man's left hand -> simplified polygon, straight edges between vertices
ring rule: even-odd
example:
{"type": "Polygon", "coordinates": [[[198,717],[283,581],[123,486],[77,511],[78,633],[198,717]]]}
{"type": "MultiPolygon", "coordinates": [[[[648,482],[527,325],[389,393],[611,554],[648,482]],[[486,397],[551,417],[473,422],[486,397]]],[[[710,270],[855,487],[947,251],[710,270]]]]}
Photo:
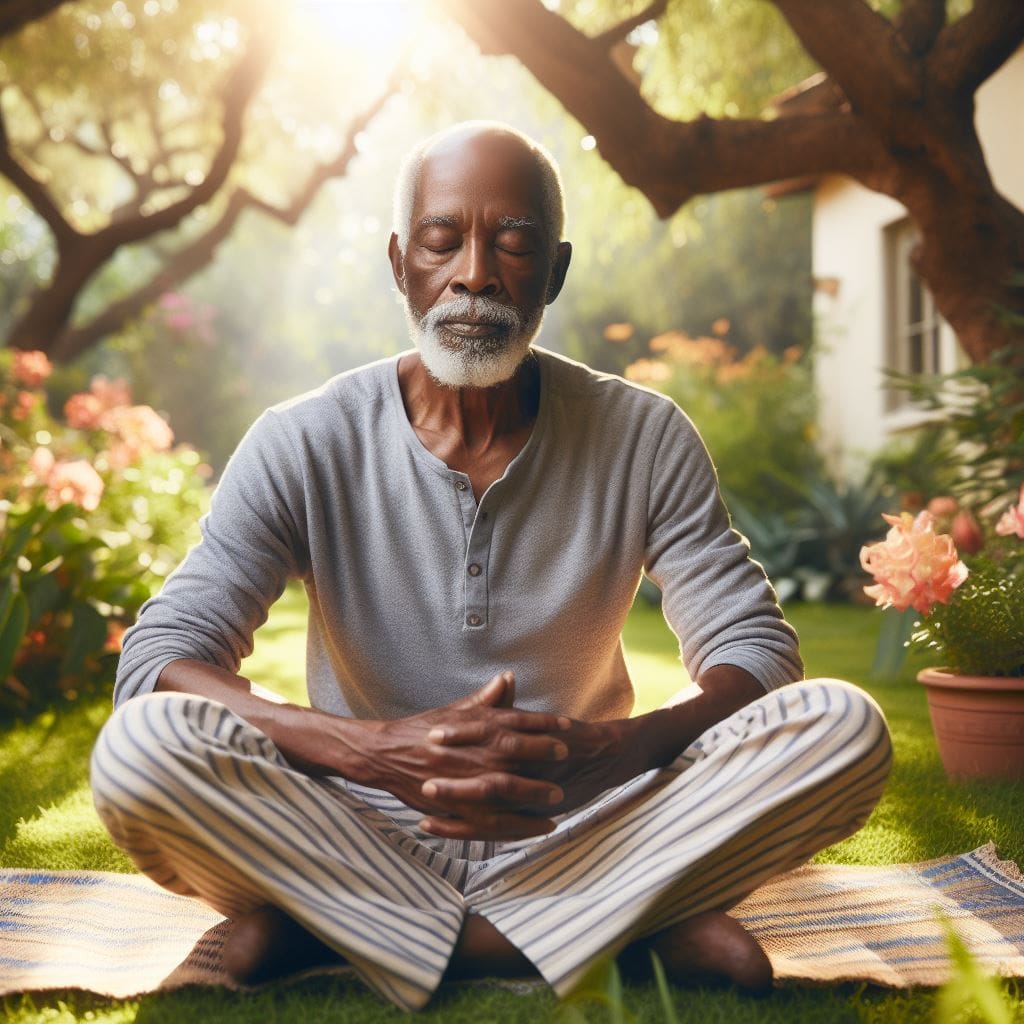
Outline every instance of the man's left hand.
{"type": "MultiPolygon", "coordinates": [[[[537,763],[532,773],[538,778],[557,783],[564,793],[562,802],[534,809],[545,814],[564,812],[580,806],[610,787],[624,782],[642,770],[630,754],[630,737],[638,728],[638,720],[623,720],[591,723],[571,720],[569,728],[559,733],[558,738],[568,749],[567,757],[556,762],[537,763]]],[[[424,786],[425,795],[448,802],[470,804],[487,802],[486,780],[472,777],[430,779],[424,786]]],[[[420,826],[431,833],[449,838],[477,838],[473,821],[431,815],[420,826]]],[[[480,741],[473,724],[463,726],[446,726],[444,730],[437,730],[429,737],[431,741],[448,746],[472,745],[480,741]]]]}

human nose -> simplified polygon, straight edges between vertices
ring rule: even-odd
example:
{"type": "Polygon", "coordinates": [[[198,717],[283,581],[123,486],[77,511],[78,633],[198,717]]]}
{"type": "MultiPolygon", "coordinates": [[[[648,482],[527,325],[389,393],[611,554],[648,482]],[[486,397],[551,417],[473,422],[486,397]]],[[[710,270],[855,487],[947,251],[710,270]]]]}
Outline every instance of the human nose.
{"type": "Polygon", "coordinates": [[[469,241],[461,248],[451,283],[451,289],[456,292],[465,292],[489,296],[497,293],[501,286],[497,273],[494,255],[489,246],[481,242],[469,241]]]}

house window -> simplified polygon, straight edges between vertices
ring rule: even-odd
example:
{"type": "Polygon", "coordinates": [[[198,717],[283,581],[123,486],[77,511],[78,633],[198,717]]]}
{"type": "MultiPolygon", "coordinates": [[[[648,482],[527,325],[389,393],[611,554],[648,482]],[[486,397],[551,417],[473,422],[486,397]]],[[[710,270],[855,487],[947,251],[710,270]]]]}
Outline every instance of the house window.
{"type": "MultiPolygon", "coordinates": [[[[887,369],[906,374],[932,374],[949,372],[955,369],[956,357],[944,335],[942,319],[936,308],[933,296],[911,265],[911,255],[919,239],[918,231],[911,221],[904,219],[886,229],[888,318],[887,369]]],[[[888,388],[886,403],[890,411],[905,407],[909,399],[904,391],[888,388]]]]}

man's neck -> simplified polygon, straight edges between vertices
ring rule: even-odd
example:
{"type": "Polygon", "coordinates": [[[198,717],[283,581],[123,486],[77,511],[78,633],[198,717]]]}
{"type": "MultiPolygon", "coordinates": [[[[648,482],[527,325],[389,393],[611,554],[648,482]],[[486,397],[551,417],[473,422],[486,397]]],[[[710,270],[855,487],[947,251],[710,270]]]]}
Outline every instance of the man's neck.
{"type": "Polygon", "coordinates": [[[529,431],[536,417],[539,401],[539,368],[535,355],[529,354],[511,379],[489,388],[453,388],[439,384],[427,372],[418,353],[411,353],[401,358],[398,369],[400,388],[409,421],[419,435],[448,436],[450,443],[457,441],[468,452],[486,450],[501,438],[529,431]]]}
{"type": "Polygon", "coordinates": [[[490,388],[450,388],[439,384],[429,376],[417,352],[400,359],[398,370],[399,382],[407,416],[421,443],[451,469],[468,474],[474,494],[478,501],[490,485],[503,475],[509,464],[524,447],[530,436],[539,406],[540,384],[539,366],[535,356],[529,354],[511,380],[490,388]]]}

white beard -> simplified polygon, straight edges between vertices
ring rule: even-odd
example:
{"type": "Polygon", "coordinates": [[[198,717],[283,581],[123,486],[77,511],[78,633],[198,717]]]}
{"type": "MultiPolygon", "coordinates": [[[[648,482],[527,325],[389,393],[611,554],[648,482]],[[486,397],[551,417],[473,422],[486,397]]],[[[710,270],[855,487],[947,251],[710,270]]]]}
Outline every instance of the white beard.
{"type": "Polygon", "coordinates": [[[488,388],[510,380],[528,354],[542,323],[544,305],[526,320],[515,309],[487,297],[463,295],[452,301],[435,306],[422,316],[418,315],[405,299],[405,309],[411,337],[430,376],[439,384],[453,388],[488,388]],[[470,317],[504,328],[503,332],[493,336],[476,338],[460,336],[447,332],[442,321],[455,320],[461,317],[470,317]]]}

